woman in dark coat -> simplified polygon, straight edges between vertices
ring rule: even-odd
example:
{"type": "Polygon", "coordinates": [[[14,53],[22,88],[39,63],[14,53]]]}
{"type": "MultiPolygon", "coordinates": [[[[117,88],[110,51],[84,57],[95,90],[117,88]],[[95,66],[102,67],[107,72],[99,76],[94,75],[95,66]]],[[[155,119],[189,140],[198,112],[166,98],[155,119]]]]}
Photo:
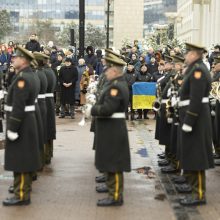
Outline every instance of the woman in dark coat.
{"type": "Polygon", "coordinates": [[[78,79],[78,72],[76,67],[72,65],[71,61],[73,61],[69,58],[66,58],[65,62],[65,66],[61,67],[60,71],[59,78],[61,89],[61,116],[59,117],[64,118],[65,116],[65,106],[66,104],[70,105],[70,113],[72,120],[74,117],[74,113],[75,95],[75,86],[78,79]]]}
{"type": "Polygon", "coordinates": [[[132,63],[134,67],[135,71],[140,71],[141,62],[140,62],[137,54],[135,53],[133,54],[132,54],[130,63],[132,63]]]}
{"type": "Polygon", "coordinates": [[[97,58],[95,54],[94,53],[94,48],[92,46],[88,46],[86,50],[87,55],[85,55],[85,59],[86,65],[91,65],[93,68],[94,69],[96,68],[97,62],[97,58]]]}

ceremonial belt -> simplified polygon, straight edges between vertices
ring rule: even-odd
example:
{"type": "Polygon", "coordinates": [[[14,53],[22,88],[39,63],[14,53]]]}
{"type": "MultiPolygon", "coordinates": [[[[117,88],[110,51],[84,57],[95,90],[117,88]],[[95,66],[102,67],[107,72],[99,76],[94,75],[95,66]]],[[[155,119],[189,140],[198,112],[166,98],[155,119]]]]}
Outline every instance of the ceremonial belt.
{"type": "Polygon", "coordinates": [[[110,116],[98,116],[98,118],[106,118],[119,119],[124,119],[125,117],[125,113],[119,113],[121,112],[117,113],[114,113],[110,116]]]}
{"type": "Polygon", "coordinates": [[[45,96],[46,98],[50,97],[54,97],[54,94],[52,93],[46,93],[45,96]]]}
{"type": "MultiPolygon", "coordinates": [[[[35,111],[35,105],[28,105],[30,106],[25,106],[24,112],[25,111],[26,112],[30,112],[35,111]]],[[[13,108],[12,106],[5,105],[4,108],[4,110],[8,112],[12,112],[13,108]]]]}
{"type": "Polygon", "coordinates": [[[38,99],[45,99],[46,98],[46,94],[39,94],[38,97],[38,99]]]}
{"type": "Polygon", "coordinates": [[[162,99],[161,102],[161,104],[166,104],[169,99],[162,99]]]}
{"type": "MultiPolygon", "coordinates": [[[[190,100],[183,100],[178,102],[178,106],[181,107],[188,106],[190,104],[190,100]]],[[[209,103],[209,97],[203,97],[202,99],[202,103],[209,103]]]]}

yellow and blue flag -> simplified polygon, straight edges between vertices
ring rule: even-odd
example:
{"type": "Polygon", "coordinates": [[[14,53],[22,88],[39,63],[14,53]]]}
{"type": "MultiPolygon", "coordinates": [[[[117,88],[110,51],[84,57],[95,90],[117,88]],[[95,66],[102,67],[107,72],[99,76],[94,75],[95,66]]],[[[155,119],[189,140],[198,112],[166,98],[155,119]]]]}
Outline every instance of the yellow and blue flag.
{"type": "Polygon", "coordinates": [[[152,105],[156,98],[156,83],[152,82],[137,82],[132,85],[133,100],[133,109],[152,109],[152,105]]]}

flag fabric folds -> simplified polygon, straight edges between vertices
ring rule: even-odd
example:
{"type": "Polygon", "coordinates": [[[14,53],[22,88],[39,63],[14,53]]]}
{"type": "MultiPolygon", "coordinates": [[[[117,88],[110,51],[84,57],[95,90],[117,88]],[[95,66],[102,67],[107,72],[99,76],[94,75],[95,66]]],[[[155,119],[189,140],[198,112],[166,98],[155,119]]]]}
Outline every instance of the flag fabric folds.
{"type": "Polygon", "coordinates": [[[132,85],[133,101],[133,109],[152,109],[152,105],[156,98],[156,83],[152,82],[137,82],[132,85]]]}

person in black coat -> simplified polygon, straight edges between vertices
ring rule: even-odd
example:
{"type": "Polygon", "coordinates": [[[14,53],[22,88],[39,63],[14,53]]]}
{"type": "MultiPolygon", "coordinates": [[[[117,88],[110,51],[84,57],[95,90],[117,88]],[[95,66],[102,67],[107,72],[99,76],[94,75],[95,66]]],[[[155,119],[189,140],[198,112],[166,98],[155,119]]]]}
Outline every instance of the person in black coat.
{"type": "Polygon", "coordinates": [[[143,54],[141,54],[139,58],[139,61],[141,64],[142,65],[146,63],[145,60],[145,55],[143,54]]]}
{"type": "Polygon", "coordinates": [[[212,67],[212,65],[214,62],[214,57],[216,57],[216,56],[220,51],[220,45],[215,45],[214,50],[211,54],[209,58],[208,57],[209,64],[210,62],[210,67],[212,67]]]}
{"type": "Polygon", "coordinates": [[[70,114],[72,119],[74,119],[74,113],[75,95],[75,89],[76,83],[78,79],[78,72],[76,67],[72,65],[72,61],[70,58],[66,58],[65,63],[65,65],[61,67],[59,75],[59,80],[61,88],[61,116],[59,117],[64,118],[65,116],[65,105],[70,105],[70,114]]]}
{"type": "Polygon", "coordinates": [[[36,34],[32,34],[30,37],[30,41],[26,43],[25,48],[26,49],[32,52],[40,52],[41,48],[39,42],[37,40],[37,36],[36,34]]]}
{"type": "MultiPolygon", "coordinates": [[[[134,111],[132,101],[132,86],[137,80],[137,73],[132,62],[128,64],[127,69],[125,73],[125,77],[129,90],[129,103],[128,107],[130,106],[131,112],[131,120],[134,120],[134,111]]],[[[128,119],[128,109],[127,110],[126,119],[128,119]]]]}
{"type": "Polygon", "coordinates": [[[95,54],[94,53],[94,48],[92,46],[88,46],[86,50],[87,56],[86,54],[85,59],[86,65],[92,65],[93,69],[96,69],[97,62],[97,58],[95,54]]]}
{"type": "Polygon", "coordinates": [[[96,70],[95,74],[99,76],[103,73],[104,70],[106,65],[106,62],[103,56],[100,61],[100,62],[97,63],[96,70]]]}
{"type": "MultiPolygon", "coordinates": [[[[142,66],[141,64],[140,71],[138,73],[137,77],[137,81],[140,82],[151,82],[152,77],[150,73],[148,71],[147,64],[143,64],[142,66]]],[[[147,114],[148,110],[146,109],[138,109],[138,118],[136,119],[142,119],[142,115],[144,112],[144,119],[148,119],[147,114]]]]}
{"type": "Polygon", "coordinates": [[[56,64],[57,60],[57,55],[58,53],[56,45],[55,47],[54,45],[51,49],[50,58],[50,62],[52,70],[53,69],[55,64],[56,64]]]}
{"type": "Polygon", "coordinates": [[[97,62],[101,62],[101,60],[103,56],[102,55],[102,50],[98,49],[97,51],[96,49],[96,54],[97,62]]]}
{"type": "Polygon", "coordinates": [[[61,88],[59,80],[59,73],[61,66],[62,68],[64,58],[62,54],[57,54],[57,61],[55,61],[51,67],[53,70],[55,74],[57,81],[56,80],[55,95],[55,101],[56,111],[56,115],[59,115],[61,106],[60,99],[61,88]]]}
{"type": "Polygon", "coordinates": [[[97,62],[95,70],[96,71],[96,75],[101,75],[101,74],[103,71],[103,63],[104,57],[102,55],[102,50],[97,50],[96,52],[97,58],[97,62]]]}
{"type": "Polygon", "coordinates": [[[152,74],[152,80],[153,82],[157,82],[160,78],[164,76],[164,62],[160,62],[158,67],[158,71],[157,71],[152,74]]]}
{"type": "Polygon", "coordinates": [[[156,61],[155,57],[153,57],[150,59],[150,63],[148,65],[148,72],[151,74],[155,73],[158,69],[158,63],[156,61]]]}
{"type": "Polygon", "coordinates": [[[68,48],[67,54],[66,54],[69,59],[70,57],[72,64],[72,65],[77,66],[78,64],[77,58],[75,53],[73,49],[71,47],[69,50],[68,48]]]}
{"type": "MultiPolygon", "coordinates": [[[[140,71],[140,67],[142,63],[140,61],[137,54],[135,53],[133,53],[131,57],[130,64],[131,62],[134,67],[135,71],[139,72],[140,71]]],[[[143,60],[142,61],[143,63],[143,60]]]]}

